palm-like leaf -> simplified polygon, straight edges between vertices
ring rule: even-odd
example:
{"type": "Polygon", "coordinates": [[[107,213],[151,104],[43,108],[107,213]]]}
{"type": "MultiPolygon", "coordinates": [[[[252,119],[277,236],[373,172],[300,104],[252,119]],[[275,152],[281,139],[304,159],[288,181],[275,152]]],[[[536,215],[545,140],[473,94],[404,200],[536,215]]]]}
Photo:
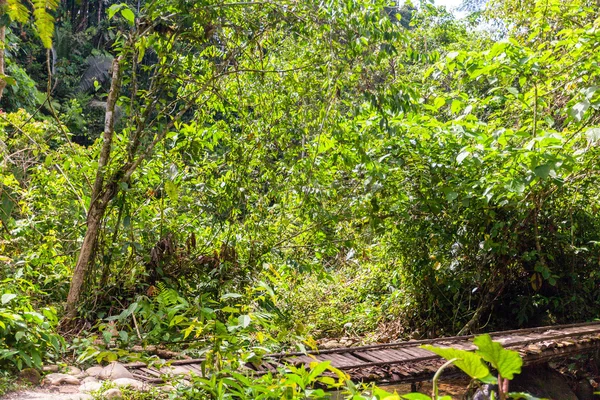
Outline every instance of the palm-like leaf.
{"type": "Polygon", "coordinates": [[[85,92],[93,88],[94,82],[95,80],[102,84],[110,79],[110,70],[113,58],[107,55],[90,56],[86,61],[87,67],[80,80],[79,87],[79,91],[85,92]]]}

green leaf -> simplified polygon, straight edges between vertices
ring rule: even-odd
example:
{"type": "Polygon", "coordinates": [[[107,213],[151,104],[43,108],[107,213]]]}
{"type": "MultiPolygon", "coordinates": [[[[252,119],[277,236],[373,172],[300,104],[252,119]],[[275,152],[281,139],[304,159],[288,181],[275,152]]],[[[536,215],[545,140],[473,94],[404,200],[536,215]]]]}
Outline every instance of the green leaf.
{"type": "Polygon", "coordinates": [[[174,182],[170,181],[166,181],[165,184],[165,190],[169,198],[173,201],[177,201],[179,196],[179,190],[177,186],[174,182]]]}
{"type": "Polygon", "coordinates": [[[490,335],[487,334],[476,337],[474,340],[474,344],[478,346],[479,350],[476,353],[480,355],[483,359],[491,364],[498,372],[501,376],[510,380],[514,378],[514,375],[520,373],[523,362],[518,352],[511,350],[504,349],[500,343],[492,341],[490,335]]]}
{"type": "Polygon", "coordinates": [[[468,157],[471,153],[468,151],[463,151],[457,156],[456,160],[459,165],[464,161],[464,159],[468,157]]]}
{"type": "Polygon", "coordinates": [[[454,52],[449,52],[446,56],[448,60],[454,60],[460,53],[456,51],[452,51],[454,52]]]}
{"type": "Polygon", "coordinates": [[[17,342],[25,336],[25,332],[23,331],[18,331],[15,335],[15,339],[17,342]]]}
{"type": "Polygon", "coordinates": [[[526,393],[518,392],[511,392],[513,393],[508,393],[508,398],[515,400],[542,400],[542,399],[531,395],[526,393]]]}
{"type": "Polygon", "coordinates": [[[543,165],[537,166],[534,170],[535,175],[543,179],[545,179],[550,175],[553,166],[549,164],[545,164],[543,165]]]}
{"type": "Polygon", "coordinates": [[[241,328],[245,328],[249,326],[251,322],[251,317],[248,315],[240,315],[238,318],[239,325],[243,327],[241,328]]]}
{"type": "Polygon", "coordinates": [[[600,127],[594,127],[588,129],[585,134],[588,140],[588,142],[593,143],[597,142],[600,138],[600,127]]]}
{"type": "Polygon", "coordinates": [[[329,361],[319,362],[314,362],[310,363],[311,371],[308,378],[309,378],[309,382],[311,382],[317,377],[323,373],[323,372],[329,368],[331,361],[327,360],[329,361]]]}
{"type": "Polygon", "coordinates": [[[446,198],[448,201],[452,201],[457,199],[458,197],[458,193],[453,191],[451,191],[446,193],[446,198]]]}
{"type": "Polygon", "coordinates": [[[123,8],[120,12],[123,17],[124,18],[128,21],[129,25],[133,26],[135,22],[135,15],[131,9],[127,8],[123,8]]]}
{"type": "Polygon", "coordinates": [[[227,293],[223,295],[222,295],[220,299],[223,300],[230,298],[238,298],[242,297],[242,295],[237,293],[227,293]]]}
{"type": "Polygon", "coordinates": [[[569,115],[575,119],[577,121],[581,121],[584,116],[590,105],[589,99],[588,101],[587,99],[575,104],[569,111],[569,115]]]}
{"type": "Polygon", "coordinates": [[[517,88],[513,87],[508,87],[506,90],[510,93],[514,95],[516,98],[519,94],[519,92],[517,88]]]}
{"type": "Polygon", "coordinates": [[[114,4],[109,7],[107,11],[108,17],[110,19],[112,19],[116,13],[117,12],[122,9],[125,5],[125,4],[120,3],[122,4],[114,4]]]}
{"type": "Polygon", "coordinates": [[[18,296],[16,294],[8,293],[7,294],[3,294],[1,298],[1,302],[3,305],[6,304],[18,296]]]}
{"type": "Polygon", "coordinates": [[[457,359],[454,364],[473,379],[480,379],[488,376],[490,372],[486,365],[482,362],[482,358],[477,354],[463,350],[448,348],[442,348],[429,345],[422,345],[421,348],[428,350],[448,360],[457,359]]]}
{"type": "Polygon", "coordinates": [[[402,399],[413,400],[431,400],[431,397],[420,393],[409,393],[411,394],[406,394],[401,396],[402,399]]]}

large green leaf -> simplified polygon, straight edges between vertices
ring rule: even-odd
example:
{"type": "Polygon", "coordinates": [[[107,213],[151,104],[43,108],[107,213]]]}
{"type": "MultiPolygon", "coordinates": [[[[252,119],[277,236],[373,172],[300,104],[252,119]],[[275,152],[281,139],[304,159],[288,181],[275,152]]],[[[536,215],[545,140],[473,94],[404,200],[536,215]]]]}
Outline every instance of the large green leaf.
{"type": "Polygon", "coordinates": [[[478,346],[477,354],[479,354],[483,359],[491,364],[499,373],[503,377],[509,379],[513,379],[514,375],[520,373],[523,362],[518,352],[511,350],[504,349],[500,343],[492,341],[490,335],[486,334],[476,337],[474,340],[474,344],[478,346]]]}
{"type": "Polygon", "coordinates": [[[472,378],[475,379],[481,379],[487,377],[490,373],[488,367],[483,362],[481,357],[474,353],[459,349],[435,347],[430,345],[422,345],[421,348],[428,350],[448,360],[456,358],[457,359],[454,364],[472,378]]]}
{"type": "Polygon", "coordinates": [[[12,300],[13,299],[17,297],[17,294],[7,293],[2,295],[1,302],[2,304],[6,304],[12,300]]]}
{"type": "Polygon", "coordinates": [[[590,103],[587,99],[582,101],[575,104],[569,111],[569,115],[575,119],[577,121],[581,121],[581,120],[584,116],[590,105],[590,103]]]}

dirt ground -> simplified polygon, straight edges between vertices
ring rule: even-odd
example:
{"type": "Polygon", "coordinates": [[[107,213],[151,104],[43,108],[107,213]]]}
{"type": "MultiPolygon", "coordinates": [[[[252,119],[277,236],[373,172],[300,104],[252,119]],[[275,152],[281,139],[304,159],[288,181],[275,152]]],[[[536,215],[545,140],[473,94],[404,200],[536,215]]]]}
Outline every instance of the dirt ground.
{"type": "Polygon", "coordinates": [[[91,397],[77,393],[62,393],[54,391],[49,391],[37,388],[39,389],[35,389],[13,392],[1,397],[0,399],[5,400],[78,400],[91,399],[91,397]]]}

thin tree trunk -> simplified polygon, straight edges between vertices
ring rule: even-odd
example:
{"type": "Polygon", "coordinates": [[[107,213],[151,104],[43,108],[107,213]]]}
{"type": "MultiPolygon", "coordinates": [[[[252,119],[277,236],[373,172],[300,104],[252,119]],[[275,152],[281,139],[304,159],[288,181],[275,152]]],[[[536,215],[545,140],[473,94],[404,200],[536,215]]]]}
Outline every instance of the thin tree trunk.
{"type": "MultiPolygon", "coordinates": [[[[6,44],[5,40],[6,32],[6,26],[2,25],[0,28],[0,76],[5,76],[5,48],[6,44]]],[[[7,0],[0,0],[0,16],[4,15],[7,4],[7,0]]],[[[5,87],[7,83],[4,79],[0,78],[0,101],[2,98],[3,92],[5,87]]]]}
{"type": "Polygon", "coordinates": [[[122,74],[120,68],[120,56],[113,61],[112,68],[112,80],[107,102],[105,117],[105,124],[102,149],[101,149],[95,181],[93,186],[90,206],[87,217],[87,227],[79,256],[73,273],[67,300],[65,318],[62,325],[63,329],[71,328],[77,313],[77,307],[81,293],[87,274],[89,265],[93,262],[93,256],[101,226],[108,204],[118,192],[118,181],[113,178],[106,184],[105,179],[105,170],[109,162],[114,132],[114,114],[117,100],[119,96],[122,74]]]}

